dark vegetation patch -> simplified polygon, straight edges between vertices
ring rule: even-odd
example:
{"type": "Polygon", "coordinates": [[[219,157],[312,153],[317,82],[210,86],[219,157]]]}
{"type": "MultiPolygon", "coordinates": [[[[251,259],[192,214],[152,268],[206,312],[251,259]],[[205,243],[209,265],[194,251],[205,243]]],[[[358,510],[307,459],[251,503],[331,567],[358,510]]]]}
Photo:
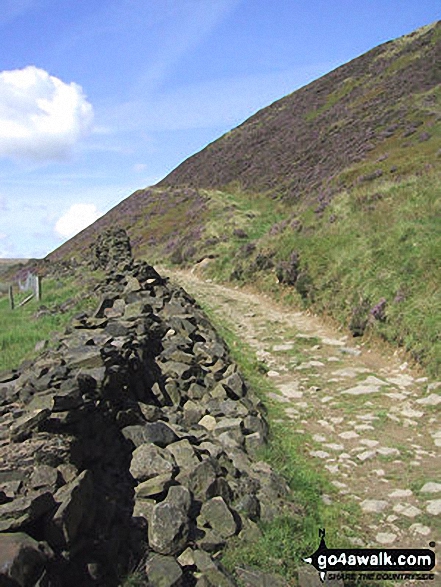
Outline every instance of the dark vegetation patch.
{"type": "Polygon", "coordinates": [[[164,186],[185,185],[201,188],[220,188],[234,183],[243,189],[268,193],[277,189],[291,204],[317,192],[320,187],[329,183],[346,168],[365,159],[398,137],[412,136],[418,129],[418,141],[429,141],[429,134],[424,127],[428,115],[412,97],[430,92],[441,82],[441,69],[435,65],[441,61],[440,22],[393,42],[386,43],[335,70],[318,80],[263,109],[239,126],[181,164],[158,185],[164,186]]]}

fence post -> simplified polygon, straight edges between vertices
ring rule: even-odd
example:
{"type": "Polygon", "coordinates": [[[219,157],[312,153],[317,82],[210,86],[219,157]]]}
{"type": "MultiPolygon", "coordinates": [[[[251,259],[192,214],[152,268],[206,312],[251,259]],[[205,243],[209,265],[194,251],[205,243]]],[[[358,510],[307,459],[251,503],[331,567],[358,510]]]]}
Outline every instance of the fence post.
{"type": "Polygon", "coordinates": [[[14,310],[14,300],[12,286],[11,284],[9,287],[9,295],[10,309],[13,310],[14,310]]]}
{"type": "Polygon", "coordinates": [[[37,302],[41,300],[41,277],[37,275],[36,277],[36,281],[35,290],[37,302]]]}

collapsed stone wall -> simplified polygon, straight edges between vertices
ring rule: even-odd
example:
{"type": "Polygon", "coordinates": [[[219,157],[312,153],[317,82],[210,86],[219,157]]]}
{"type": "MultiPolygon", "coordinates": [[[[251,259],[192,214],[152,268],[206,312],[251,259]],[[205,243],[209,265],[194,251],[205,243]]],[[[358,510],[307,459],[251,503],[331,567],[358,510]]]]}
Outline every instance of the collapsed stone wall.
{"type": "Polygon", "coordinates": [[[56,346],[11,372],[0,374],[0,586],[40,587],[117,586],[126,573],[136,567],[148,586],[159,587],[187,586],[212,587],[237,585],[218,561],[218,555],[232,537],[253,541],[260,533],[257,521],[273,517],[289,488],[265,463],[255,461],[254,452],[266,441],[267,427],[260,401],[250,392],[226,347],[195,302],[184,290],[172,286],[146,263],[132,260],[123,232],[113,234],[127,252],[113,257],[104,252],[103,242],[112,242],[112,232],[107,232],[97,244],[99,266],[112,269],[99,287],[102,297],[95,313],[78,315],[56,346]]]}

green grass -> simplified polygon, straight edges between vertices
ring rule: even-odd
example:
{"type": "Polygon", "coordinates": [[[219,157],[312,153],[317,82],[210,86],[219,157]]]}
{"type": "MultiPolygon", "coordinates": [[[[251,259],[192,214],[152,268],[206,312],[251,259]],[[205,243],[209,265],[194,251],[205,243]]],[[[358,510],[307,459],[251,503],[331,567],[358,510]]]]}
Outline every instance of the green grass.
{"type": "MultiPolygon", "coordinates": [[[[227,192],[201,190],[206,206],[199,235],[185,245],[193,251],[185,262],[189,266],[209,255],[213,258],[204,270],[205,276],[216,281],[234,281],[240,284],[251,284],[275,297],[295,306],[312,306],[313,310],[330,317],[348,329],[354,309],[359,308],[366,319],[369,312],[381,299],[386,299],[386,321],[370,319],[366,332],[366,336],[385,340],[406,350],[411,358],[428,370],[434,377],[441,373],[441,343],[439,336],[441,309],[441,237],[441,173],[428,168],[427,172],[391,179],[388,174],[374,181],[357,183],[336,193],[324,212],[318,216],[310,204],[303,202],[296,209],[294,226],[293,208],[280,200],[232,189],[227,192]],[[295,287],[277,283],[276,266],[288,262],[294,250],[300,254],[300,268],[308,282],[306,293],[301,294],[295,287]],[[295,228],[295,221],[301,225],[301,229],[295,228]]],[[[420,166],[425,157],[434,162],[441,159],[430,151],[435,147],[430,140],[419,144],[409,150],[409,165],[420,166]]],[[[378,168],[380,164],[370,159],[361,162],[340,176],[344,185],[378,168]]],[[[434,135],[441,134],[441,124],[430,129],[434,135]]],[[[384,165],[391,163],[392,152],[384,165]]],[[[167,256],[160,261],[167,263],[167,256]]]]}
{"type": "MultiPolygon", "coordinates": [[[[441,257],[441,202],[439,195],[441,188],[441,177],[435,173],[393,183],[389,181],[342,192],[334,198],[322,218],[313,218],[310,211],[305,211],[302,219],[304,228],[301,232],[286,230],[281,234],[261,238],[258,244],[259,250],[273,250],[275,263],[288,260],[293,250],[300,253],[301,265],[308,273],[311,284],[312,294],[306,303],[313,303],[314,309],[335,319],[348,327],[353,309],[364,300],[366,305],[365,315],[384,297],[386,304],[386,322],[372,320],[368,327],[368,333],[403,347],[434,376],[441,372],[441,343],[438,336],[441,312],[441,273],[439,261],[441,257]]],[[[274,274],[271,278],[261,272],[247,273],[247,279],[273,294],[284,293],[294,288],[277,286],[274,274]]],[[[291,293],[291,300],[298,303],[299,297],[291,293]]]]}
{"type": "MultiPolygon", "coordinates": [[[[7,296],[0,299],[0,371],[17,367],[22,360],[33,358],[36,354],[34,349],[37,342],[44,340],[50,341],[55,333],[63,330],[75,314],[81,310],[93,308],[97,300],[92,296],[81,297],[81,287],[74,277],[59,279],[42,279],[42,302],[33,299],[22,307],[11,310],[9,306],[9,300],[7,296]],[[54,309],[58,305],[71,299],[76,299],[75,305],[64,313],[58,312],[54,314],[36,318],[35,313],[43,305],[50,309],[54,309]]],[[[28,291],[24,294],[14,295],[16,301],[28,295],[28,291]]]]}

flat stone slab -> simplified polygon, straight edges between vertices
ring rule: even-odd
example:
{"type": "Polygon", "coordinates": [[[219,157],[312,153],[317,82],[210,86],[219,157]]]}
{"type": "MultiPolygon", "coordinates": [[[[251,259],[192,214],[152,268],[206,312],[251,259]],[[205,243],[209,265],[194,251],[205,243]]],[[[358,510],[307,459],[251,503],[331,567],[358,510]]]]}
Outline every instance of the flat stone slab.
{"type": "Polygon", "coordinates": [[[355,386],[341,392],[342,394],[355,395],[363,395],[375,393],[379,391],[382,386],[387,386],[388,383],[374,376],[368,376],[364,381],[359,383],[355,386]]]}
{"type": "Polygon", "coordinates": [[[401,453],[398,449],[391,447],[380,447],[376,449],[377,453],[383,456],[397,456],[401,453]]]}
{"type": "Polygon", "coordinates": [[[387,377],[387,381],[399,387],[406,387],[412,385],[414,382],[414,378],[411,376],[407,374],[401,374],[391,377],[387,377]]]}
{"type": "Polygon", "coordinates": [[[298,389],[298,382],[292,382],[278,385],[279,391],[286,397],[292,399],[299,399],[303,397],[303,392],[298,389]]]}
{"type": "Polygon", "coordinates": [[[376,455],[376,451],[374,450],[369,450],[358,454],[357,457],[357,459],[363,462],[374,457],[376,455]]]}
{"type": "Polygon", "coordinates": [[[376,535],[376,541],[380,544],[389,544],[393,543],[396,539],[397,538],[397,534],[392,533],[388,532],[381,532],[376,535]]]}
{"type": "Polygon", "coordinates": [[[417,403],[421,405],[435,406],[440,404],[441,402],[441,395],[435,394],[430,394],[429,396],[416,400],[416,404],[417,403]]]}
{"type": "Polygon", "coordinates": [[[376,447],[379,443],[379,441],[370,439],[362,439],[358,442],[361,444],[370,448],[376,447]]]}
{"type": "Polygon", "coordinates": [[[390,492],[389,497],[396,498],[409,497],[413,494],[412,490],[408,489],[396,489],[398,490],[394,490],[391,494],[390,492]]]}
{"type": "Polygon", "coordinates": [[[343,378],[355,378],[360,374],[368,372],[368,369],[363,367],[348,367],[346,368],[342,368],[332,372],[332,375],[336,377],[343,378]]]}
{"type": "Polygon", "coordinates": [[[428,482],[419,490],[423,493],[437,493],[441,492],[441,483],[432,482],[428,482]]]}
{"type": "Polygon", "coordinates": [[[326,365],[322,362],[317,360],[311,360],[300,364],[296,369],[298,370],[302,370],[312,368],[320,368],[325,366],[326,365]]]}
{"type": "Polygon", "coordinates": [[[322,459],[328,458],[330,455],[330,454],[324,451],[317,450],[319,451],[312,451],[308,454],[310,454],[310,456],[322,459]]]}
{"type": "Polygon", "coordinates": [[[321,342],[324,344],[329,346],[342,347],[345,345],[345,341],[329,337],[321,337],[321,342]]]}
{"type": "Polygon", "coordinates": [[[373,500],[367,499],[360,503],[361,508],[364,512],[379,513],[381,512],[389,506],[388,502],[384,500],[373,500]]]}
{"type": "MultiPolygon", "coordinates": [[[[398,503],[400,504],[396,504],[393,508],[393,511],[399,514],[409,518],[413,518],[421,514],[421,510],[418,508],[412,505],[408,504],[404,504],[398,503]]],[[[440,502],[441,504],[441,499],[440,502]]]]}
{"type": "Polygon", "coordinates": [[[294,344],[292,343],[287,343],[283,344],[275,345],[271,348],[275,352],[280,352],[292,350],[294,348],[294,344]]]}
{"type": "Polygon", "coordinates": [[[436,515],[437,515],[441,514],[441,499],[436,499],[438,500],[432,500],[427,503],[426,510],[429,514],[436,515]]]}
{"type": "Polygon", "coordinates": [[[353,431],[348,431],[339,434],[339,437],[345,440],[350,440],[355,439],[359,437],[359,435],[357,432],[353,431]]]}
{"type": "Polygon", "coordinates": [[[328,444],[324,444],[325,448],[336,451],[343,451],[345,447],[343,445],[336,443],[332,443],[328,444]]]}
{"type": "Polygon", "coordinates": [[[409,406],[407,406],[399,412],[402,416],[404,416],[408,418],[421,418],[424,414],[424,412],[422,411],[415,410],[409,406]]]}
{"type": "Polygon", "coordinates": [[[431,529],[427,526],[424,525],[420,523],[416,523],[411,525],[409,529],[411,533],[415,534],[419,534],[423,536],[427,536],[431,533],[431,529]]]}

